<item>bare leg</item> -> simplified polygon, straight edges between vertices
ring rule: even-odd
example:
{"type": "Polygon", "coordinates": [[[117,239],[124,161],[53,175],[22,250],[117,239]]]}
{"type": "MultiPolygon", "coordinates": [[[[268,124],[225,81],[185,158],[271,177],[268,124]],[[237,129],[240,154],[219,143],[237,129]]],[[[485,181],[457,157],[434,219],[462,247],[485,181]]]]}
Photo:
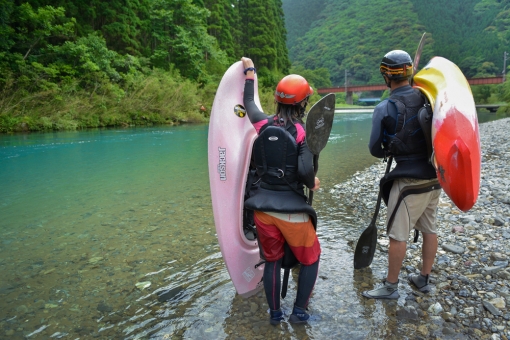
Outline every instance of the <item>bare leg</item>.
{"type": "Polygon", "coordinates": [[[430,275],[432,268],[435,258],[437,250],[438,242],[436,234],[428,234],[422,233],[423,237],[422,252],[422,260],[423,262],[421,272],[422,276],[430,275]]]}
{"type": "Polygon", "coordinates": [[[404,258],[406,253],[406,242],[402,241],[398,241],[390,237],[390,243],[388,257],[388,268],[387,281],[391,283],[397,282],[402,264],[404,258]]]}

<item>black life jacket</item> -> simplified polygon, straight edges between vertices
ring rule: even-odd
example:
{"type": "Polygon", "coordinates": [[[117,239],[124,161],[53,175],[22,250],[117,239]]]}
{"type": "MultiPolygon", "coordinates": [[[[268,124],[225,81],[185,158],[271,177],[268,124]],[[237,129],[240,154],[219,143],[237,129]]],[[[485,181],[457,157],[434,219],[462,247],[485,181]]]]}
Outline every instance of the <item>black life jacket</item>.
{"type": "Polygon", "coordinates": [[[256,167],[257,173],[261,179],[261,187],[274,190],[296,190],[303,186],[298,182],[298,158],[299,148],[295,139],[285,128],[279,126],[275,126],[270,123],[260,134],[254,142],[253,149],[254,162],[256,167]]]}
{"type": "Polygon", "coordinates": [[[418,113],[427,103],[425,97],[418,89],[414,89],[413,94],[402,96],[394,95],[390,96],[389,101],[395,104],[398,112],[395,131],[395,135],[387,135],[387,145],[391,154],[395,156],[420,156],[427,157],[427,141],[421,126],[418,113]]]}

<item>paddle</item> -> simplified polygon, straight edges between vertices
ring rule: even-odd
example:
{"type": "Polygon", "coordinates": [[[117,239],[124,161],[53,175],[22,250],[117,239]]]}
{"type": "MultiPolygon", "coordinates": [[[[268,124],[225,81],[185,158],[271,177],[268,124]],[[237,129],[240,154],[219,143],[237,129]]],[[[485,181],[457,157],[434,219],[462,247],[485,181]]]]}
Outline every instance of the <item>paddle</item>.
{"type": "MultiPolygon", "coordinates": [[[[330,93],[314,104],[308,113],[306,121],[306,139],[308,147],[314,156],[313,162],[314,164],[314,173],[317,174],[318,170],[318,162],[319,154],[326,145],[328,141],[333,123],[335,106],[335,93],[330,93]]],[[[312,205],[313,195],[313,191],[309,190],[309,204],[312,205]]]]}
{"type": "MultiPolygon", "coordinates": [[[[367,267],[371,264],[375,252],[377,241],[377,231],[376,222],[380,207],[382,196],[382,191],[380,188],[377,200],[376,207],[373,217],[369,225],[363,232],[358,240],[355,250],[354,257],[354,268],[359,269],[367,267]]],[[[392,157],[389,157],[387,163],[385,174],[387,174],[391,166],[392,161],[392,157]]]]}
{"type": "MultiPolygon", "coordinates": [[[[305,130],[306,130],[306,139],[308,147],[314,156],[313,160],[314,166],[314,173],[317,174],[318,168],[318,160],[319,154],[325,146],[327,144],[333,123],[335,106],[335,93],[330,93],[322,98],[312,106],[307,115],[305,130]]],[[[282,267],[284,271],[281,294],[283,300],[286,296],[290,269],[295,266],[298,262],[287,243],[285,243],[284,257],[282,263],[282,267]]],[[[308,203],[312,205],[313,193],[310,189],[308,203]]]]}
{"type": "MultiPolygon", "coordinates": [[[[382,195],[381,188],[379,192],[375,211],[371,222],[367,228],[363,232],[358,240],[354,254],[354,268],[357,269],[368,267],[371,263],[373,259],[377,242],[377,228],[375,222],[376,222],[380,207],[382,195]]],[[[418,68],[418,64],[420,59],[422,50],[424,43],[426,32],[422,34],[413,62],[413,75],[410,82],[412,84],[414,75],[415,75],[418,68]]],[[[389,173],[392,161],[392,157],[389,157],[385,174],[389,173]]]]}

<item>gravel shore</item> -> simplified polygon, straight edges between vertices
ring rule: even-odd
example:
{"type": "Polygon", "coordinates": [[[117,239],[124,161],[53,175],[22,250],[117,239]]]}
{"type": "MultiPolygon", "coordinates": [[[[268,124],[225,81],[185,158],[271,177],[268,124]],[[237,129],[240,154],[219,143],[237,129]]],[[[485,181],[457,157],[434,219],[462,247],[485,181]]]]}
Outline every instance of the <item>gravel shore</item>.
{"type": "MultiPolygon", "coordinates": [[[[510,197],[509,193],[510,181],[510,118],[480,124],[482,159],[481,186],[478,199],[474,207],[467,212],[459,211],[443,191],[438,208],[438,225],[439,247],[431,277],[433,288],[431,292],[425,295],[415,290],[410,289],[405,281],[408,273],[416,273],[420,270],[421,247],[421,236],[418,243],[413,243],[411,234],[407,252],[400,275],[401,286],[410,292],[396,308],[396,318],[410,322],[428,318],[429,322],[425,328],[417,327],[417,333],[425,337],[441,338],[504,339],[510,338],[510,313],[507,306],[510,301],[510,269],[509,265],[510,253],[510,197]]],[[[378,162],[377,164],[357,173],[349,180],[336,186],[332,193],[340,199],[352,201],[351,207],[358,217],[365,220],[373,215],[378,191],[378,182],[384,172],[386,163],[378,162]]],[[[388,238],[383,231],[386,212],[383,202],[378,222],[379,231],[378,246],[374,261],[387,261],[388,238]]],[[[351,245],[355,247],[356,240],[351,245]]]]}

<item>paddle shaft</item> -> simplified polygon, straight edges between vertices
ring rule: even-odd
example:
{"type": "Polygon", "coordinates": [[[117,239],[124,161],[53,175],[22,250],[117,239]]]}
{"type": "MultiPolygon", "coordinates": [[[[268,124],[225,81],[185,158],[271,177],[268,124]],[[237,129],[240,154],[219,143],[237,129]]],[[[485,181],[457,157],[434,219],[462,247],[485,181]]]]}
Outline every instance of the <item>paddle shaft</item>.
{"type": "MultiPolygon", "coordinates": [[[[375,223],[379,212],[382,198],[382,190],[380,187],[376,205],[376,209],[373,216],[372,220],[369,227],[371,227],[371,226],[375,227],[375,223]]],[[[392,156],[390,156],[387,161],[387,167],[386,165],[385,175],[388,173],[391,167],[392,161],[392,156]]]]}
{"type": "MultiPolygon", "coordinates": [[[[318,163],[319,155],[314,155],[313,161],[314,169],[314,174],[316,175],[318,171],[318,163]]],[[[309,193],[309,199],[308,199],[310,206],[312,205],[313,197],[313,193],[314,193],[310,188],[309,193]]]]}

